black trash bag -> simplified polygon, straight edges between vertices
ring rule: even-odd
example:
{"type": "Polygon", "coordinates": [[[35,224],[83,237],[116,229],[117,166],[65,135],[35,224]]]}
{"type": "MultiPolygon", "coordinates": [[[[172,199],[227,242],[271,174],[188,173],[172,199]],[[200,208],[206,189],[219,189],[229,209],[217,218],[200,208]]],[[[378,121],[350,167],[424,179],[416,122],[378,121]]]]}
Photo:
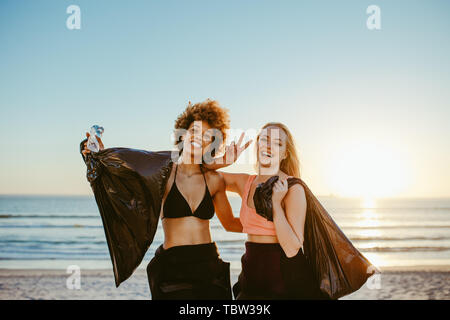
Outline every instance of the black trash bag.
{"type": "MultiPolygon", "coordinates": [[[[303,186],[305,193],[307,204],[307,209],[305,223],[304,245],[303,247],[305,255],[310,262],[316,276],[319,282],[320,289],[332,299],[336,299],[349,294],[359,289],[367,280],[372,275],[380,271],[373,265],[353,246],[351,242],[340,229],[325,209],[313,194],[304,181],[298,178],[288,178],[288,188],[298,183],[303,186]]],[[[272,202],[271,198],[273,184],[278,180],[279,176],[275,176],[257,186],[253,199],[257,213],[268,220],[273,222],[272,202]]]]}
{"type": "MultiPolygon", "coordinates": [[[[87,179],[90,183],[99,209],[113,266],[116,287],[129,278],[141,262],[144,256],[153,240],[157,228],[164,189],[172,167],[171,151],[154,152],[129,148],[116,147],[104,149],[96,153],[92,152],[82,157],[87,167],[87,179]]],[[[85,139],[80,144],[80,154],[84,147],[85,139]]]]}

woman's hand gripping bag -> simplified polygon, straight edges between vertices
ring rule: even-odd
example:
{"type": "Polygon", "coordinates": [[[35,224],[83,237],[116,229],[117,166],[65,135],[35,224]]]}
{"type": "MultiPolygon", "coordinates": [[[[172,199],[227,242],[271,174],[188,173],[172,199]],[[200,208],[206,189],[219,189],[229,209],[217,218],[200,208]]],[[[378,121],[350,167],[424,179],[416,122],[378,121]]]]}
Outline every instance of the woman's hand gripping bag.
{"type": "MultiPolygon", "coordinates": [[[[305,193],[307,204],[307,208],[305,224],[304,247],[303,245],[305,255],[310,262],[313,269],[320,288],[329,298],[336,299],[349,294],[359,289],[367,280],[370,276],[380,271],[373,265],[355,248],[351,242],[340,229],[304,182],[298,178],[288,178],[288,187],[298,183],[303,186],[305,193]]],[[[273,184],[278,180],[278,176],[274,176],[257,186],[254,196],[254,202],[257,213],[268,220],[273,222],[272,200],[271,200],[273,184]]]]}
{"type": "MultiPolygon", "coordinates": [[[[172,166],[171,151],[154,152],[129,148],[114,147],[104,149],[97,152],[89,152],[83,159],[87,167],[87,179],[90,183],[101,216],[109,251],[113,266],[116,288],[122,282],[128,279],[141,262],[153,239],[157,228],[163,193],[172,166]]],[[[84,146],[86,139],[80,143],[80,154],[84,146]]]]}

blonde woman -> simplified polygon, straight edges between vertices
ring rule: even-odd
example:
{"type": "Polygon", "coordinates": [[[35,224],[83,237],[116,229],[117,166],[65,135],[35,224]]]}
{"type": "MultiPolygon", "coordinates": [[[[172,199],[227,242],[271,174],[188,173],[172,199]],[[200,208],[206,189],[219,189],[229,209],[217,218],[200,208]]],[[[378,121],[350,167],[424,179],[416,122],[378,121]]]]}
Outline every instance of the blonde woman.
{"type": "MultiPolygon", "coordinates": [[[[243,228],[243,232],[247,234],[246,250],[241,260],[242,264],[242,269],[238,282],[232,287],[236,299],[317,299],[326,298],[321,292],[315,279],[309,262],[303,253],[304,229],[307,206],[304,189],[299,183],[288,188],[287,177],[300,177],[299,162],[293,137],[287,127],[280,123],[271,122],[264,125],[256,140],[257,162],[257,175],[227,173],[220,172],[225,181],[227,191],[238,193],[242,199],[240,218],[243,228]],[[275,175],[280,179],[274,184],[272,191],[273,215],[273,221],[270,221],[256,213],[253,197],[256,187],[275,175]]],[[[226,162],[221,165],[217,164],[209,165],[208,169],[216,169],[231,164],[226,162]]]]}

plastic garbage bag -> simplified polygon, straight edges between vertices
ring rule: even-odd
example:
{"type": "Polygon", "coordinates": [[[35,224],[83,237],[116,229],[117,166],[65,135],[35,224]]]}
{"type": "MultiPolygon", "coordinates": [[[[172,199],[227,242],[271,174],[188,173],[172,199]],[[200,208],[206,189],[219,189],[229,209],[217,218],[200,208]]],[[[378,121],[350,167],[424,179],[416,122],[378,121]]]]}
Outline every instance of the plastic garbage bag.
{"type": "MultiPolygon", "coordinates": [[[[116,287],[122,282],[129,278],[141,262],[151,243],[156,232],[164,189],[172,167],[171,151],[154,152],[130,148],[114,147],[86,154],[86,158],[82,155],[84,161],[87,167],[87,177],[93,191],[101,216],[113,267],[116,287]]],[[[85,139],[80,144],[80,154],[84,147],[85,139]]]]}
{"type": "MultiPolygon", "coordinates": [[[[304,245],[303,247],[305,255],[310,262],[318,280],[320,289],[332,299],[336,299],[349,294],[359,289],[367,280],[372,275],[379,270],[373,265],[353,246],[351,242],[340,229],[325,209],[313,194],[304,181],[298,178],[288,178],[288,188],[297,183],[302,185],[304,189],[307,203],[307,208],[304,232],[304,245]]],[[[268,220],[273,222],[272,202],[271,198],[273,184],[278,180],[278,176],[273,176],[265,182],[258,185],[253,198],[255,206],[256,212],[268,220]]]]}

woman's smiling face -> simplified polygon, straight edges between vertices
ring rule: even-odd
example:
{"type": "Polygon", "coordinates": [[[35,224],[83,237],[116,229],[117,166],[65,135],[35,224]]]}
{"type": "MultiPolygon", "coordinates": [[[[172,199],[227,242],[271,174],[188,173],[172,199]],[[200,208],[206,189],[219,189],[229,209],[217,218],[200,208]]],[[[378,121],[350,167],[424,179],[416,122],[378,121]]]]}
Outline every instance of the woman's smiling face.
{"type": "Polygon", "coordinates": [[[258,151],[258,160],[261,166],[266,167],[274,166],[279,165],[281,161],[285,158],[286,152],[286,140],[287,136],[283,130],[275,126],[268,126],[262,130],[259,136],[257,145],[258,151]]]}
{"type": "Polygon", "coordinates": [[[198,156],[201,161],[203,155],[207,150],[208,145],[211,143],[212,135],[209,129],[211,129],[210,125],[205,121],[196,120],[191,123],[184,136],[183,143],[183,154],[185,151],[187,155],[196,159],[198,156]]]}

